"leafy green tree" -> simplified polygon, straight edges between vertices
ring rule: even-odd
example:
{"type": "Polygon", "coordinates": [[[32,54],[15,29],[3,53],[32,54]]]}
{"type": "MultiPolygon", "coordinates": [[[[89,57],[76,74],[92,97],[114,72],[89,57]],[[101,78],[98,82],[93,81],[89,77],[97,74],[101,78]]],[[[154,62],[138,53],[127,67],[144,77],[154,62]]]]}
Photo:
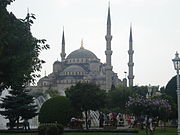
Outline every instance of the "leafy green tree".
{"type": "Polygon", "coordinates": [[[76,110],[81,112],[85,112],[86,126],[86,128],[88,128],[87,123],[87,112],[90,110],[94,110],[94,111],[104,107],[105,105],[106,95],[105,90],[101,90],[96,84],[90,83],[78,83],[74,86],[72,86],[66,90],[66,94],[67,96],[70,100],[72,105],[76,110]]]}
{"type": "Polygon", "coordinates": [[[174,78],[173,76],[169,82],[168,82],[164,91],[164,93],[172,97],[175,103],[177,103],[177,91],[176,93],[177,87],[177,80],[175,75],[174,78]]]}
{"type": "Polygon", "coordinates": [[[63,124],[64,126],[68,126],[67,125],[70,121],[72,113],[72,109],[70,101],[67,97],[60,96],[56,96],[56,97],[51,98],[44,103],[43,104],[40,110],[39,115],[39,122],[42,123],[56,123],[56,122],[60,124],[63,124]]]}
{"type": "Polygon", "coordinates": [[[38,76],[35,72],[41,70],[41,64],[45,62],[37,57],[43,49],[47,49],[50,47],[45,44],[45,40],[39,40],[32,36],[30,29],[30,27],[33,23],[33,19],[35,19],[34,15],[28,13],[26,19],[17,19],[13,13],[9,13],[5,7],[15,0],[0,0],[0,92],[6,88],[11,88],[10,95],[3,99],[2,100],[1,108],[5,108],[5,111],[1,111],[0,113],[6,117],[10,122],[11,128],[13,127],[14,123],[19,122],[20,117],[27,119],[31,118],[35,115],[34,111],[37,110],[30,105],[33,101],[32,97],[26,93],[25,87],[31,82],[38,76]],[[23,114],[22,110],[29,115],[23,114]],[[26,101],[27,98],[27,103],[26,101]]]}
{"type": "Polygon", "coordinates": [[[142,97],[146,97],[146,95],[148,91],[148,86],[134,86],[133,88],[132,86],[133,96],[134,97],[140,97],[138,96],[142,97]]]}
{"type": "MultiPolygon", "coordinates": [[[[11,90],[10,89],[9,94],[11,94],[1,99],[2,103],[0,105],[1,108],[4,108],[4,110],[0,112],[1,115],[5,116],[6,119],[9,119],[10,127],[10,129],[12,129],[14,128],[16,123],[18,124],[20,120],[27,120],[32,118],[37,115],[37,112],[36,105],[34,105],[34,102],[33,97],[28,94],[30,92],[27,90],[21,90],[23,91],[15,90],[11,90]]],[[[18,126],[16,127],[19,128],[18,126]]]]}
{"type": "Polygon", "coordinates": [[[14,90],[25,88],[27,84],[34,81],[35,77],[39,76],[35,74],[35,72],[40,70],[41,68],[41,64],[45,62],[44,61],[39,59],[38,57],[41,51],[41,50],[49,48],[49,46],[45,44],[45,40],[39,40],[32,36],[31,32],[30,31],[30,27],[33,23],[33,19],[35,19],[34,15],[28,13],[26,18],[24,19],[18,19],[12,14],[14,13],[9,13],[6,8],[7,4],[9,4],[14,0],[1,0],[0,3],[0,66],[0,91],[10,87],[14,90]]]}
{"type": "Polygon", "coordinates": [[[108,96],[108,103],[107,108],[112,111],[117,112],[119,112],[124,113],[125,111],[125,107],[126,103],[129,99],[130,96],[132,96],[132,88],[126,87],[118,87],[111,91],[109,91],[108,96]]]}

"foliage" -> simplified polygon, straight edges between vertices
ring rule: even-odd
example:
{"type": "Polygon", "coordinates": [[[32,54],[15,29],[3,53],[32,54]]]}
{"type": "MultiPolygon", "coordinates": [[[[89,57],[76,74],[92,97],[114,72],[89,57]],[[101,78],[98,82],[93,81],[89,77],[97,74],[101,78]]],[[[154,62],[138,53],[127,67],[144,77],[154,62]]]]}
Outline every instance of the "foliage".
{"type": "Polygon", "coordinates": [[[93,110],[97,110],[105,105],[105,100],[106,96],[105,91],[101,90],[96,84],[90,83],[78,83],[74,86],[72,86],[66,90],[66,94],[67,96],[70,100],[74,108],[78,109],[76,110],[84,111],[93,110]]]}
{"type": "Polygon", "coordinates": [[[1,110],[0,113],[1,115],[5,116],[6,119],[9,119],[11,129],[14,128],[15,124],[15,123],[19,123],[20,120],[27,120],[32,118],[37,115],[36,110],[37,112],[36,105],[35,106],[34,103],[33,97],[28,94],[29,91],[27,90],[17,91],[19,90],[12,90],[8,92],[11,95],[7,95],[7,96],[1,99],[2,103],[0,103],[1,108],[4,108],[4,110],[1,110]]]}
{"type": "Polygon", "coordinates": [[[86,129],[87,127],[87,111],[92,110],[97,110],[104,107],[105,105],[106,95],[105,90],[101,90],[96,84],[90,83],[78,83],[74,86],[72,86],[66,90],[66,94],[67,96],[70,100],[72,105],[74,109],[81,112],[85,111],[86,121],[86,129]]]}
{"type": "Polygon", "coordinates": [[[148,86],[134,86],[133,88],[132,86],[133,96],[134,97],[146,97],[146,95],[148,91],[148,86]]]}
{"type": "Polygon", "coordinates": [[[129,101],[127,103],[127,108],[133,115],[138,116],[145,115],[143,116],[147,115],[152,118],[160,117],[159,118],[160,120],[164,120],[168,118],[167,117],[171,111],[171,107],[167,100],[163,99],[150,99],[139,97],[137,98],[129,98],[129,101]]]}
{"type": "Polygon", "coordinates": [[[36,19],[34,15],[28,13],[26,18],[24,19],[18,19],[12,14],[14,13],[9,13],[6,8],[7,4],[9,4],[14,0],[1,0],[0,3],[0,66],[0,91],[10,87],[14,90],[21,90],[21,89],[26,87],[27,84],[34,81],[35,77],[39,76],[35,74],[35,72],[40,70],[41,68],[41,64],[45,62],[44,61],[39,59],[38,57],[40,53],[43,49],[47,49],[50,47],[47,45],[45,45],[45,40],[39,40],[32,36],[31,32],[30,31],[30,27],[33,23],[32,19],[36,19]]]}
{"type": "Polygon", "coordinates": [[[169,119],[177,119],[177,105],[174,101],[172,97],[166,94],[161,94],[163,95],[157,95],[152,97],[152,99],[160,99],[161,101],[161,99],[165,100],[170,104],[171,108],[170,115],[169,114],[169,119]]]}
{"type": "Polygon", "coordinates": [[[127,107],[128,111],[136,117],[139,123],[141,123],[141,127],[143,127],[143,125],[146,127],[146,134],[153,134],[153,132],[155,129],[157,125],[157,124],[152,124],[153,121],[155,122],[153,123],[159,123],[159,120],[166,121],[167,121],[169,115],[171,111],[171,107],[167,100],[163,99],[151,99],[140,97],[136,98],[130,98],[128,102],[127,103],[127,107]],[[150,122],[152,125],[153,126],[150,126],[150,122]],[[145,122],[145,125],[143,123],[145,122]]]}
{"type": "Polygon", "coordinates": [[[38,135],[62,135],[64,131],[64,129],[62,125],[60,124],[47,124],[45,125],[40,125],[38,128],[38,135]]]}
{"type": "Polygon", "coordinates": [[[177,87],[177,80],[175,75],[173,78],[172,76],[172,79],[168,82],[164,91],[164,93],[172,97],[175,103],[177,103],[177,91],[176,93],[177,87]]]}
{"type": "Polygon", "coordinates": [[[108,103],[107,108],[112,111],[115,112],[119,112],[124,113],[125,109],[126,102],[128,101],[130,96],[132,96],[132,88],[124,87],[117,87],[119,88],[115,88],[114,90],[109,91],[108,96],[108,103]]]}
{"type": "Polygon", "coordinates": [[[71,116],[71,111],[72,111],[70,102],[68,98],[62,96],[59,96],[52,98],[46,101],[42,106],[39,113],[39,122],[42,123],[56,123],[56,122],[60,124],[64,124],[62,125],[66,126],[70,120],[71,116]]]}

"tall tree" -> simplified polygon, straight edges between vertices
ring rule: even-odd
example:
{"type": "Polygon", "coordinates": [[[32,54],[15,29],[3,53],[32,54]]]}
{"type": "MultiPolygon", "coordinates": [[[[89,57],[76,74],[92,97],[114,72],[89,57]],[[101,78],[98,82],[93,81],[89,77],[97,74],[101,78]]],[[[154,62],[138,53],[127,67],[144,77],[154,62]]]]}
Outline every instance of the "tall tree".
{"type": "Polygon", "coordinates": [[[33,19],[35,19],[34,15],[28,13],[26,19],[17,19],[13,13],[9,13],[6,8],[6,6],[15,0],[0,0],[0,92],[6,88],[11,88],[10,95],[2,99],[2,103],[0,105],[1,108],[5,108],[5,110],[0,112],[3,116],[4,115],[8,120],[9,118],[11,129],[17,121],[18,124],[20,117],[23,119],[27,119],[31,118],[36,115],[36,110],[35,106],[31,105],[33,102],[33,98],[29,95],[27,93],[25,89],[28,83],[33,82],[38,75],[34,74],[41,69],[41,64],[45,62],[39,59],[38,57],[41,51],[41,50],[50,48],[45,44],[45,40],[39,40],[32,36],[30,29],[30,27],[33,23],[33,19]]]}
{"type": "Polygon", "coordinates": [[[1,108],[4,108],[4,110],[0,112],[1,115],[5,116],[6,119],[9,119],[10,129],[13,129],[17,122],[17,127],[18,129],[19,121],[22,120],[26,120],[30,119],[35,116],[37,115],[37,110],[36,106],[38,105],[34,105],[34,102],[33,97],[28,94],[29,91],[27,90],[10,90],[9,93],[11,95],[9,95],[4,98],[1,99],[2,103],[0,104],[1,108]]]}
{"type": "Polygon", "coordinates": [[[81,112],[85,112],[86,122],[86,128],[88,128],[87,123],[87,112],[90,110],[94,110],[94,111],[104,107],[105,105],[106,95],[105,90],[101,90],[96,84],[90,83],[78,83],[74,86],[71,86],[70,88],[66,90],[66,94],[69,99],[70,99],[72,106],[76,109],[81,112]]]}
{"type": "Polygon", "coordinates": [[[109,91],[108,96],[108,106],[107,104],[108,109],[115,112],[119,112],[124,113],[125,111],[125,107],[126,103],[129,99],[130,96],[132,96],[132,88],[124,87],[119,87],[111,91],[109,91]]]}
{"type": "Polygon", "coordinates": [[[14,13],[9,13],[6,8],[7,4],[11,4],[9,3],[13,0],[1,0],[0,3],[0,91],[10,87],[13,89],[19,89],[24,88],[27,84],[28,83],[32,82],[38,75],[35,74],[35,72],[40,70],[41,68],[41,64],[45,62],[44,61],[39,59],[38,57],[41,51],[41,50],[49,48],[49,46],[45,44],[45,40],[39,40],[33,37],[30,31],[30,27],[33,23],[33,18],[35,18],[33,14],[28,13],[26,18],[24,19],[18,19],[12,14],[14,13]]]}
{"type": "Polygon", "coordinates": [[[148,92],[148,86],[134,86],[132,89],[134,98],[135,97],[140,97],[138,96],[142,97],[146,97],[146,95],[148,92]]]}
{"type": "Polygon", "coordinates": [[[164,91],[164,93],[172,97],[175,103],[177,103],[177,91],[176,93],[177,87],[177,80],[175,75],[174,78],[173,76],[169,82],[168,82],[164,91]]]}

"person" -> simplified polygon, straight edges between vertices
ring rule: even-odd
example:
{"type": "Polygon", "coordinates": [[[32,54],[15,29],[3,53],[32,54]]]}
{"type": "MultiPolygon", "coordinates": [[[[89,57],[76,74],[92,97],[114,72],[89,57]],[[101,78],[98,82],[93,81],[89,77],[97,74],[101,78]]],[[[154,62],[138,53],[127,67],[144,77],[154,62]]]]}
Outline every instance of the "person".
{"type": "Polygon", "coordinates": [[[131,116],[128,116],[127,119],[129,128],[131,128],[131,116]]]}
{"type": "Polygon", "coordinates": [[[104,119],[104,115],[101,111],[99,117],[99,127],[103,127],[104,119]]]}
{"type": "Polygon", "coordinates": [[[27,119],[25,119],[23,123],[23,129],[28,130],[26,129],[30,130],[30,128],[29,123],[27,119]]]}

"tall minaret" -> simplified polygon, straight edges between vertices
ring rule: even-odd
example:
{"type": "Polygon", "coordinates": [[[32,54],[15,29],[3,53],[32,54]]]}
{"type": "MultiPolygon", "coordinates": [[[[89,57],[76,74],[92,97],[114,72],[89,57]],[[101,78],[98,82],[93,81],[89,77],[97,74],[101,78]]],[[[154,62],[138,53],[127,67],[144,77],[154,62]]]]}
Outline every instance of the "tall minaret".
{"type": "Polygon", "coordinates": [[[129,48],[128,52],[129,56],[129,60],[128,65],[129,69],[129,73],[128,77],[129,81],[129,87],[132,87],[133,85],[133,78],[134,80],[133,69],[134,64],[133,61],[133,55],[134,53],[133,46],[132,31],[132,26],[130,26],[130,30],[129,43],[129,48]]]}
{"type": "Polygon", "coordinates": [[[65,42],[64,31],[64,27],[63,29],[62,42],[62,47],[61,52],[60,56],[61,54],[61,61],[64,61],[65,59],[66,54],[65,51],[65,42]]]}
{"type": "Polygon", "coordinates": [[[107,24],[107,33],[105,37],[106,41],[106,49],[105,53],[106,57],[106,91],[110,90],[112,85],[112,68],[113,68],[111,64],[111,54],[112,56],[111,43],[112,38],[111,31],[111,24],[110,9],[110,3],[108,9],[107,24]]]}

